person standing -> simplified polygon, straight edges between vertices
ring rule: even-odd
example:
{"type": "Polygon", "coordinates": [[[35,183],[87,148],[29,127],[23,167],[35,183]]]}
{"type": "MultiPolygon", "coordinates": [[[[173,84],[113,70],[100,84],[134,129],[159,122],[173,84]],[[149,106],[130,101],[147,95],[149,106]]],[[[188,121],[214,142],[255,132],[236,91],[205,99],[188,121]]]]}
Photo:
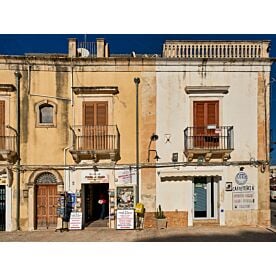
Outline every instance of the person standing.
{"type": "Polygon", "coordinates": [[[102,192],[99,197],[98,203],[100,204],[101,208],[100,215],[100,219],[102,219],[102,221],[105,217],[106,209],[107,202],[106,198],[102,192]]]}

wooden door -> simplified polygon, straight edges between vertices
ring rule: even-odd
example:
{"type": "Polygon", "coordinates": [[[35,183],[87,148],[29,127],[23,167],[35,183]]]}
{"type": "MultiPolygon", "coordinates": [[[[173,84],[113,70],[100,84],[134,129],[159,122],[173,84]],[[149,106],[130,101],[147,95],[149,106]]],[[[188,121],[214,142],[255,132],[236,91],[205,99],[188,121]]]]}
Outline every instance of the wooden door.
{"type": "Polygon", "coordinates": [[[194,139],[194,143],[195,147],[209,148],[218,146],[219,142],[219,136],[215,132],[216,128],[219,127],[219,101],[195,101],[193,107],[193,115],[194,133],[193,131],[194,139]]]}
{"type": "Polygon", "coordinates": [[[5,149],[5,101],[0,101],[0,149],[5,149]]]}
{"type": "Polygon", "coordinates": [[[57,186],[53,184],[53,185],[49,184],[45,185],[41,184],[43,185],[37,185],[37,200],[36,204],[37,206],[36,210],[37,222],[37,228],[43,228],[56,227],[57,223],[57,203],[58,201],[57,186]]]}
{"type": "Polygon", "coordinates": [[[95,149],[100,150],[108,148],[108,143],[107,139],[108,135],[108,102],[83,102],[83,120],[84,132],[83,130],[84,136],[83,147],[88,150],[91,149],[95,149]]]}

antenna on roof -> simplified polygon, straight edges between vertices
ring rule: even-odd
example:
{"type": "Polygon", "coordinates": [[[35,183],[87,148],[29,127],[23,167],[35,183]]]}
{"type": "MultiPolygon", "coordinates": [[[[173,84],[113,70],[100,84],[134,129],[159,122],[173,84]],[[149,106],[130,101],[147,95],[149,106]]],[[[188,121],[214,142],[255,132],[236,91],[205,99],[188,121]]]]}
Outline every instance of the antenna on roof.
{"type": "Polygon", "coordinates": [[[136,58],[136,54],[133,50],[132,53],[132,57],[136,58]]]}

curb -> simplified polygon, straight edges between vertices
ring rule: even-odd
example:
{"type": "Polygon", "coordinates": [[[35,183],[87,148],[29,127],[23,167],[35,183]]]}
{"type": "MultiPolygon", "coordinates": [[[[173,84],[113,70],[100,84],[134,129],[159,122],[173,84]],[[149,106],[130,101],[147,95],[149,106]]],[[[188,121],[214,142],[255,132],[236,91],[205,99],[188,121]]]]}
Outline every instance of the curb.
{"type": "Polygon", "coordinates": [[[264,228],[271,232],[275,234],[276,234],[276,229],[270,227],[268,228],[264,228]]]}

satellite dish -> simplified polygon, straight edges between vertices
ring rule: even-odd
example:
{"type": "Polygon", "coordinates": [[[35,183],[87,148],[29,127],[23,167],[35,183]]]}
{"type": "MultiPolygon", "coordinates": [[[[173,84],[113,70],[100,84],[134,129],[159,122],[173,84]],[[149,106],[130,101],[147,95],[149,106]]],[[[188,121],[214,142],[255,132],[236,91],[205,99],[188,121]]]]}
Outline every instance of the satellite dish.
{"type": "Polygon", "coordinates": [[[87,49],[83,48],[77,48],[77,50],[78,56],[83,57],[88,57],[90,53],[89,52],[87,49]]]}

